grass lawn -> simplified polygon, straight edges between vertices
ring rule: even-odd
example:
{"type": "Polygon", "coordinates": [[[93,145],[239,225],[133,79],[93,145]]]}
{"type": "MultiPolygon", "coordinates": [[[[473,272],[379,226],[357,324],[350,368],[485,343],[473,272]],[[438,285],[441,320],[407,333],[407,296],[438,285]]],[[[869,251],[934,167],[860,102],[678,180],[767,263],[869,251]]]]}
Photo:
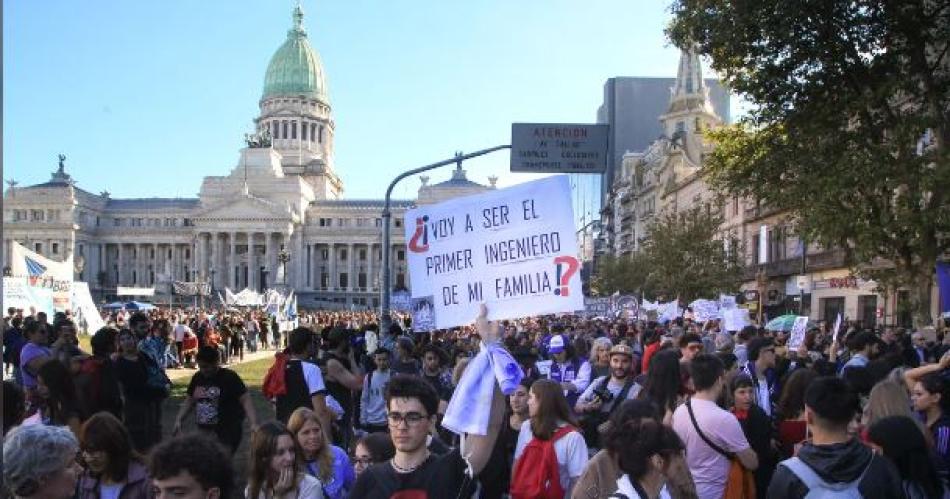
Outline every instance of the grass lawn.
{"type": "MultiPolygon", "coordinates": [[[[240,376],[248,387],[259,423],[274,419],[274,409],[271,403],[263,397],[260,390],[266,373],[273,361],[272,357],[234,366],[232,370],[240,376]]],[[[171,396],[166,400],[163,406],[163,430],[167,439],[173,427],[175,418],[186,395],[187,387],[192,377],[190,376],[173,381],[171,396]]],[[[247,467],[247,460],[249,452],[250,433],[245,419],[245,429],[240,447],[234,457],[236,490],[240,493],[235,497],[242,497],[248,474],[247,467]]],[[[194,411],[183,422],[183,432],[194,428],[194,411]]]]}

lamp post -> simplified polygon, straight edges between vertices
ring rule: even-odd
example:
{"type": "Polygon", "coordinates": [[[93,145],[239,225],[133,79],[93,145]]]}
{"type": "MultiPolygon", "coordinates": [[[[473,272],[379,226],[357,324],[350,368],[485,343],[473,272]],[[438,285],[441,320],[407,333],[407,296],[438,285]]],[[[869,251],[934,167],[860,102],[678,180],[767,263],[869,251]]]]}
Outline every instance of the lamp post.
{"type": "Polygon", "coordinates": [[[290,258],[290,254],[282,244],[277,255],[278,262],[281,266],[282,274],[282,284],[286,289],[287,275],[287,270],[286,266],[290,258]]]}
{"type": "Polygon", "coordinates": [[[381,331],[387,332],[391,324],[390,307],[390,293],[392,286],[392,274],[390,266],[391,238],[391,193],[398,182],[407,177],[440,167],[452,164],[460,164],[464,160],[484,155],[498,150],[511,149],[511,145],[501,145],[464,155],[458,154],[453,158],[403,172],[393,179],[386,190],[383,210],[381,214],[383,229],[382,254],[383,258],[383,281],[380,291],[380,300],[381,308],[380,313],[381,331]]]}
{"type": "Polygon", "coordinates": [[[216,271],[213,267],[209,269],[210,279],[210,302],[213,306],[214,297],[215,283],[215,277],[216,271]]]}

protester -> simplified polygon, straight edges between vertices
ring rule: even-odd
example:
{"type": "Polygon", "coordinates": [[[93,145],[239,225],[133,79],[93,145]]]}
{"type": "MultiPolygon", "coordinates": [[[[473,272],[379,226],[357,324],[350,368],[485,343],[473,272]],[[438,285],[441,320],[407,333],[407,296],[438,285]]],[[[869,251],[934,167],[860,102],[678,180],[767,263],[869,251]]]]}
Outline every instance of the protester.
{"type": "Polygon", "coordinates": [[[687,463],[696,485],[698,497],[702,499],[718,499],[722,497],[731,460],[734,455],[744,468],[753,471],[758,467],[758,459],[748,442],[736,417],[715,404],[724,386],[722,362],[713,354],[699,354],[694,357],[689,367],[695,394],[674,411],[672,426],[685,445],[687,463]]]}
{"type": "Polygon", "coordinates": [[[753,400],[764,412],[770,419],[775,411],[773,406],[774,400],[781,392],[778,373],[776,371],[776,351],[774,341],[769,338],[753,338],[747,345],[748,362],[741,366],[741,371],[753,382],[753,400]]]}
{"type": "Polygon", "coordinates": [[[798,369],[789,374],[782,388],[782,392],[777,406],[778,434],[781,457],[786,458],[791,457],[795,451],[795,447],[805,440],[807,436],[807,425],[805,421],[805,409],[804,398],[807,387],[818,376],[816,372],[810,369],[798,369]]]}
{"type": "Polygon", "coordinates": [[[348,447],[352,433],[353,413],[354,409],[353,392],[362,389],[362,373],[355,359],[354,353],[351,347],[351,331],[339,328],[330,331],[326,340],[326,355],[325,359],[326,371],[325,384],[328,394],[339,403],[344,412],[339,420],[339,431],[335,431],[333,437],[334,443],[343,447],[348,447]]]}
{"type": "Polygon", "coordinates": [[[604,337],[594,339],[591,349],[589,360],[591,367],[591,374],[594,379],[610,375],[610,360],[609,353],[613,345],[610,338],[604,337]]]}
{"type": "Polygon", "coordinates": [[[851,352],[851,358],[843,365],[839,371],[839,376],[844,376],[846,371],[852,368],[867,367],[873,354],[874,349],[877,344],[877,339],[871,332],[860,332],[848,341],[848,347],[851,352]]]}
{"type": "Polygon", "coordinates": [[[930,434],[938,461],[937,468],[944,483],[950,484],[950,384],[942,374],[950,365],[950,353],[946,353],[937,364],[931,364],[906,371],[904,375],[907,385],[911,390],[911,398],[914,408],[922,417],[924,423],[930,434]]]}
{"type": "Polygon", "coordinates": [[[639,397],[651,401],[657,405],[662,415],[662,421],[666,424],[671,425],[674,412],[684,399],[685,391],[681,383],[681,367],[678,354],[672,350],[664,350],[655,354],[650,364],[650,369],[643,384],[643,389],[639,392],[639,397]]]}
{"type": "MultiPolygon", "coordinates": [[[[413,352],[415,348],[414,342],[409,337],[399,337],[395,341],[395,358],[391,364],[391,368],[394,374],[419,375],[421,369],[418,360],[413,357],[413,352]]],[[[388,348],[384,342],[382,347],[388,348]]]]}
{"type": "MultiPolygon", "coordinates": [[[[871,391],[863,412],[862,425],[865,429],[869,428],[880,419],[893,416],[905,416],[915,421],[916,416],[913,412],[911,400],[905,387],[889,380],[885,380],[876,384],[871,391]]],[[[919,425],[921,430],[925,431],[923,426],[919,425]]]]}
{"type": "Polygon", "coordinates": [[[768,490],[768,498],[780,498],[799,499],[808,496],[810,492],[817,494],[826,493],[834,487],[839,493],[842,489],[856,491],[862,496],[886,499],[903,497],[900,478],[894,466],[883,457],[876,454],[848,434],[848,427],[859,408],[859,401],[853,390],[839,377],[823,377],[812,381],[805,394],[805,417],[811,437],[811,441],[806,441],[795,457],[782,461],[776,469],[768,490]]]}
{"type": "Polygon", "coordinates": [[[589,448],[601,448],[600,437],[605,429],[601,427],[608,419],[611,412],[625,400],[636,398],[642,388],[636,383],[634,377],[635,356],[631,347],[620,343],[609,350],[610,365],[611,369],[609,375],[597,378],[591,383],[578,399],[574,409],[581,418],[581,424],[586,442],[589,448]]]}
{"type": "Polygon", "coordinates": [[[281,499],[304,498],[323,499],[322,483],[316,478],[303,471],[304,459],[292,433],[281,423],[272,421],[263,424],[255,430],[251,441],[250,470],[245,496],[254,499],[281,499]]]}
{"type": "Polygon", "coordinates": [[[183,402],[176,417],[173,433],[180,433],[184,418],[194,409],[196,414],[195,424],[201,430],[213,433],[232,453],[238,449],[242,435],[242,425],[244,418],[248,418],[252,429],[257,426],[257,417],[247,389],[242,379],[234,371],[220,366],[219,350],[210,346],[200,348],[196,358],[199,370],[192,378],[187,389],[187,397],[183,402]]]}
{"type": "Polygon", "coordinates": [[[74,435],[79,436],[82,419],[82,412],[78,399],[72,375],[64,364],[57,360],[50,360],[41,366],[37,375],[37,386],[38,410],[33,419],[43,424],[68,427],[74,435]]]}
{"type": "Polygon", "coordinates": [[[20,424],[24,417],[26,409],[25,398],[22,389],[12,380],[3,380],[2,406],[3,414],[3,435],[5,436],[12,429],[20,424]]]}
{"type": "Polygon", "coordinates": [[[355,475],[358,476],[364,472],[370,465],[380,463],[386,463],[395,456],[395,449],[391,437],[386,433],[368,433],[359,439],[355,445],[353,459],[352,459],[355,475]]]}
{"type": "Polygon", "coordinates": [[[563,393],[563,385],[552,380],[539,380],[533,383],[529,392],[528,403],[530,419],[522,424],[515,452],[515,466],[512,478],[512,494],[516,495],[514,491],[532,487],[531,483],[519,483],[519,471],[524,470],[524,475],[531,475],[531,468],[540,466],[540,461],[535,461],[539,456],[538,452],[524,453],[529,446],[553,445],[557,457],[559,488],[553,488],[569,494],[588,461],[588,448],[581,433],[577,431],[578,425],[571,412],[568,402],[563,393]]]}
{"type": "Polygon", "coordinates": [[[166,393],[149,384],[147,365],[153,360],[139,351],[134,335],[129,329],[122,329],[118,335],[120,354],[115,362],[114,369],[121,386],[124,401],[123,412],[123,421],[129,431],[137,452],[146,453],[154,445],[161,440],[162,431],[161,422],[162,415],[161,402],[166,393]]]}
{"type": "Polygon", "coordinates": [[[312,333],[307,328],[299,327],[290,332],[288,351],[289,355],[284,372],[284,378],[286,386],[286,393],[276,397],[276,416],[279,421],[286,421],[294,410],[300,407],[311,408],[321,420],[323,428],[330,428],[330,417],[326,402],[327,391],[320,368],[308,361],[312,333]]]}
{"type": "Polygon", "coordinates": [[[41,425],[25,425],[14,429],[5,436],[3,447],[3,484],[13,497],[21,499],[65,499],[74,498],[77,482],[82,470],[76,459],[79,447],[76,437],[67,428],[41,425]]]}
{"type": "Polygon", "coordinates": [[[231,497],[234,486],[233,481],[234,474],[230,458],[221,444],[211,437],[203,434],[186,434],[163,442],[155,447],[151,452],[148,463],[148,471],[153,483],[155,499],[225,499],[231,497]]]}
{"type": "Polygon", "coordinates": [[[122,410],[123,404],[120,384],[115,372],[112,357],[115,353],[118,331],[109,327],[104,327],[95,333],[91,339],[92,356],[85,359],[81,362],[75,381],[77,391],[84,418],[105,410],[118,418],[122,418],[122,410]]]}
{"type": "Polygon", "coordinates": [[[561,385],[568,402],[569,406],[573,406],[579,396],[590,384],[591,374],[591,366],[588,361],[576,355],[573,346],[568,345],[564,335],[553,335],[548,343],[548,351],[552,358],[548,379],[555,381],[561,385]]]}
{"type": "Polygon", "coordinates": [[[305,470],[310,475],[316,478],[321,482],[324,495],[330,499],[346,499],[355,481],[354,471],[346,452],[341,448],[329,444],[326,435],[319,420],[311,409],[303,408],[298,408],[291,415],[288,421],[288,430],[292,433],[302,452],[305,470]]]}
{"type": "Polygon", "coordinates": [[[48,333],[47,326],[30,318],[24,322],[24,332],[27,342],[22,348],[20,355],[20,372],[27,402],[27,411],[31,414],[34,410],[34,400],[36,396],[36,375],[43,363],[51,359],[51,353],[48,347],[48,333]]]}
{"type": "Polygon", "coordinates": [[[733,402],[731,410],[738,420],[745,436],[758,459],[759,464],[754,473],[757,498],[765,499],[767,489],[776,465],[772,444],[773,429],[770,418],[756,402],[756,385],[746,374],[740,374],[732,379],[730,386],[731,398],[733,402]]]}
{"type": "Polygon", "coordinates": [[[372,354],[375,369],[367,373],[364,377],[360,400],[360,416],[359,421],[362,428],[369,433],[382,432],[388,432],[388,426],[386,415],[385,389],[391,377],[390,363],[392,354],[386,348],[378,347],[372,354]]]}
{"type": "Polygon", "coordinates": [[[946,496],[947,488],[938,475],[932,452],[917,422],[909,417],[901,415],[883,417],[877,420],[868,429],[868,440],[873,449],[881,453],[893,463],[901,478],[901,486],[904,497],[911,499],[938,499],[946,496]]]}
{"type": "Polygon", "coordinates": [[[640,419],[625,422],[624,431],[617,432],[617,461],[623,474],[616,482],[616,493],[628,499],[658,499],[662,491],[671,474],[672,463],[680,457],[685,447],[673,430],[653,419],[640,419]]]}
{"type": "Polygon", "coordinates": [[[153,498],[152,485],[143,460],[133,449],[129,435],[123,424],[112,414],[103,412],[94,415],[83,424],[80,436],[81,456],[86,468],[80,480],[78,499],[98,499],[105,498],[128,499],[153,498]]]}

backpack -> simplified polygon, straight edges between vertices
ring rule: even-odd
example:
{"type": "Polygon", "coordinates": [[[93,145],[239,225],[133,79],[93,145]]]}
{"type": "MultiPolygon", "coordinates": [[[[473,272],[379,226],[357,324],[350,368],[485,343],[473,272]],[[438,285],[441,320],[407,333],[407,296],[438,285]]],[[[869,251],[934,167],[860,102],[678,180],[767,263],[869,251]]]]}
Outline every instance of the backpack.
{"type": "Polygon", "coordinates": [[[873,455],[867,466],[858,478],[851,482],[835,483],[829,483],[825,481],[809,466],[797,457],[793,457],[780,463],[795,475],[809,489],[805,499],[823,499],[827,498],[846,499],[859,499],[864,498],[859,490],[859,485],[868,471],[874,459],[873,455]]]}
{"type": "Polygon", "coordinates": [[[278,352],[275,356],[275,361],[268,370],[264,378],[261,390],[265,398],[269,399],[273,399],[281,395],[285,395],[287,391],[285,372],[288,356],[287,354],[278,352]]]}
{"type": "Polygon", "coordinates": [[[512,499],[563,499],[565,492],[560,483],[558,461],[554,445],[557,440],[575,430],[572,426],[563,426],[554,432],[550,440],[543,440],[533,437],[516,463],[511,478],[511,486],[510,491],[512,499]]]}

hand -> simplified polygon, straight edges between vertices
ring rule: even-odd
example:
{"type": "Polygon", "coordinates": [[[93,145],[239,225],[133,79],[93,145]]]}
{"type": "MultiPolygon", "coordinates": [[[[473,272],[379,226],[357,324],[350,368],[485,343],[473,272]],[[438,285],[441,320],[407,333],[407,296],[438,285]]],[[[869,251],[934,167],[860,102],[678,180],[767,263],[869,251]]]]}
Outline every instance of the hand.
{"type": "Polygon", "coordinates": [[[476,328],[481,339],[486,344],[496,343],[500,337],[500,326],[497,322],[488,320],[487,317],[488,312],[487,307],[483,302],[480,306],[480,312],[475,322],[476,328]]]}
{"type": "Polygon", "coordinates": [[[279,478],[274,487],[275,496],[283,495],[285,493],[293,489],[295,485],[295,473],[293,468],[284,468],[281,472],[279,478]]]}
{"type": "Polygon", "coordinates": [[[599,397],[595,397],[594,399],[586,404],[586,412],[595,412],[599,410],[603,405],[603,401],[599,397]]]}
{"type": "Polygon", "coordinates": [[[941,369],[947,369],[950,365],[950,351],[948,351],[939,359],[938,363],[941,369]]]}

